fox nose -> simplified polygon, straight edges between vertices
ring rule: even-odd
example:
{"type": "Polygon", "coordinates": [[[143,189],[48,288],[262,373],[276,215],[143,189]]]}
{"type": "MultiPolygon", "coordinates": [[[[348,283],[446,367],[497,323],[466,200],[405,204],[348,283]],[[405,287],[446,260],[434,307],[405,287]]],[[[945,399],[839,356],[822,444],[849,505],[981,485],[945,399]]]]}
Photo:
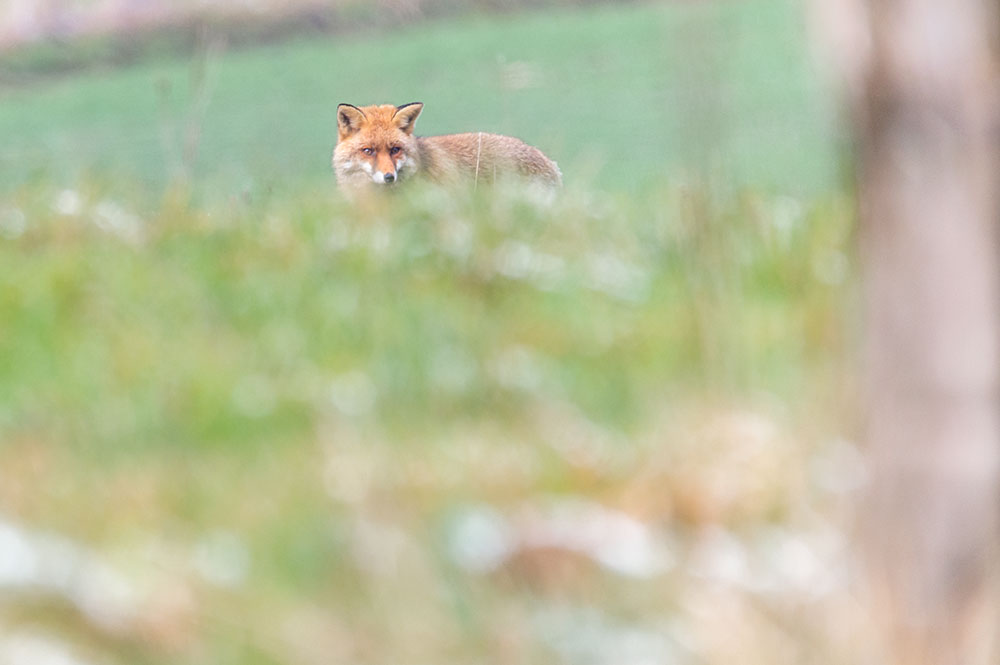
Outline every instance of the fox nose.
{"type": "Polygon", "coordinates": [[[397,176],[393,173],[388,173],[384,174],[384,181],[387,183],[391,183],[395,181],[396,177],[397,176]]]}

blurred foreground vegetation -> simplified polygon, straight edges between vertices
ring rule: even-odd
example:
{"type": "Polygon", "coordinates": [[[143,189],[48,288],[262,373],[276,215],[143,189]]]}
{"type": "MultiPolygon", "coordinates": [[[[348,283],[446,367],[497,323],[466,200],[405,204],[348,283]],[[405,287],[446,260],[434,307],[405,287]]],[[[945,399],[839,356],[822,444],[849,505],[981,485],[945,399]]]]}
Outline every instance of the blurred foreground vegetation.
{"type": "MultiPolygon", "coordinates": [[[[529,660],[569,647],[563,662],[610,662],[572,653],[580,612],[596,612],[594,622],[700,622],[670,589],[692,583],[688,567],[713,566],[711,546],[739,559],[742,546],[800,548],[817,560],[803,571],[707,571],[704,575],[778,575],[761,591],[752,579],[722,580],[768,604],[812,639],[822,616],[785,614],[787,602],[827,602],[843,563],[822,511],[838,504],[850,475],[850,451],[836,439],[844,403],[850,215],[838,200],[805,208],[789,199],[752,196],[716,199],[698,188],[678,186],[636,201],[569,191],[549,208],[503,193],[469,196],[417,188],[358,209],[331,195],[205,210],[170,204],[148,219],[94,191],[26,189],[9,199],[0,219],[0,437],[0,506],[17,521],[87,542],[120,567],[130,594],[110,627],[72,619],[58,594],[0,606],[0,623],[77,628],[95,654],[119,654],[117,662],[325,662],[331,647],[347,662],[529,660]],[[594,528],[594,517],[571,519],[560,502],[613,509],[649,524],[638,544],[618,527],[592,538],[626,548],[624,572],[561,537],[594,528]],[[500,535],[559,518],[549,542],[492,552],[500,535]],[[655,566],[644,548],[661,541],[665,559],[655,566]]],[[[658,649],[682,654],[660,662],[703,662],[724,645],[709,634],[692,643],[650,627],[658,649]]],[[[739,621],[763,620],[742,606],[739,621]]]]}
{"type": "Polygon", "coordinates": [[[806,208],[792,199],[744,195],[719,201],[700,188],[678,186],[636,201],[569,192],[551,209],[505,193],[472,195],[419,188],[354,209],[332,195],[206,210],[169,205],[150,219],[85,190],[23,190],[2,213],[4,282],[5,422],[41,422],[105,454],[127,454],[161,446],[248,443],[265,430],[314,431],[315,400],[324,400],[332,376],[355,376],[366,399],[351,408],[408,432],[458,417],[509,419],[524,411],[524,396],[540,393],[566,399],[600,422],[627,429],[656,409],[672,385],[688,392],[766,390],[789,396],[806,389],[816,370],[838,369],[846,345],[842,320],[848,266],[849,215],[837,201],[806,208]]]}

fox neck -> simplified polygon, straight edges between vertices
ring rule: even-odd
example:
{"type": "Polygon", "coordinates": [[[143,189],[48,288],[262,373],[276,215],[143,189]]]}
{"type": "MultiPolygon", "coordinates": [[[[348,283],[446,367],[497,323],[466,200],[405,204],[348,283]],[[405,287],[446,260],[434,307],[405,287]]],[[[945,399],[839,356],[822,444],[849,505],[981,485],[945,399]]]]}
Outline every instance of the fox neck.
{"type": "Polygon", "coordinates": [[[461,169],[447,147],[440,142],[440,137],[433,136],[429,137],[416,137],[417,149],[416,158],[420,173],[429,179],[439,182],[444,182],[458,178],[461,174],[461,169]]]}

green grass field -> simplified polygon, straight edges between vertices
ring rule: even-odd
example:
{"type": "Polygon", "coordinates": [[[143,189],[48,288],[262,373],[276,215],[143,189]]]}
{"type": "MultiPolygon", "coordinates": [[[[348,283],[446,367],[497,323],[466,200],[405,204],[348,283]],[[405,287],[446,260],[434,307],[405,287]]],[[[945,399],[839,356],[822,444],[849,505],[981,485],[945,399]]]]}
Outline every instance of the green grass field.
{"type": "Polygon", "coordinates": [[[19,545],[20,560],[0,553],[0,663],[24,635],[71,651],[81,663],[629,663],[850,663],[860,620],[843,586],[844,553],[837,518],[855,470],[851,426],[852,213],[835,179],[837,139],[826,91],[809,69],[795,5],[775,0],[720,5],[600,7],[426,23],[391,34],[361,34],[208,56],[204,87],[195,62],[154,62],[3,91],[0,101],[0,451],[0,543],[19,545]],[[539,206],[513,192],[445,192],[417,187],[358,207],[338,196],[329,167],[336,102],[417,101],[427,104],[418,128],[425,134],[476,129],[513,133],[544,148],[562,166],[568,185],[551,206],[539,206]],[[60,573],[51,534],[70,539],[101,564],[60,573]],[[33,546],[49,575],[34,586],[28,580],[33,546]]]}
{"type": "Polygon", "coordinates": [[[639,189],[660,184],[695,169],[712,171],[729,182],[800,195],[821,193],[835,185],[835,139],[829,95],[807,62],[803,28],[786,0],[765,0],[724,5],[600,7],[422,24],[398,33],[334,37],[208,57],[203,78],[196,62],[156,62],[124,71],[101,71],[42,86],[5,91],[0,99],[0,184],[3,192],[32,179],[70,185],[86,174],[158,190],[187,165],[201,193],[215,198],[278,188],[314,188],[330,183],[329,155],[335,140],[335,104],[425,101],[417,133],[432,134],[479,130],[513,134],[542,147],[562,165],[568,180],[604,189],[639,189]],[[195,127],[200,139],[184,160],[188,127],[195,127]]]}

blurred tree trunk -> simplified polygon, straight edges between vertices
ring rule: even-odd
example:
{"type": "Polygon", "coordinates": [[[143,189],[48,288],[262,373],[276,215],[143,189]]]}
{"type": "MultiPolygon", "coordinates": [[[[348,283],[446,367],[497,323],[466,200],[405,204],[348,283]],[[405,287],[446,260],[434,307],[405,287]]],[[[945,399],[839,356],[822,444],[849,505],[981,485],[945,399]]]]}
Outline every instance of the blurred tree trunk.
{"type": "Polygon", "coordinates": [[[866,436],[872,467],[871,485],[861,515],[877,611],[887,621],[889,662],[905,665],[1000,663],[996,642],[998,619],[995,576],[998,559],[1000,424],[1000,268],[997,237],[1000,148],[998,144],[997,6],[986,0],[870,0],[864,8],[870,40],[866,67],[855,106],[860,162],[861,238],[866,316],[866,436]]]}

